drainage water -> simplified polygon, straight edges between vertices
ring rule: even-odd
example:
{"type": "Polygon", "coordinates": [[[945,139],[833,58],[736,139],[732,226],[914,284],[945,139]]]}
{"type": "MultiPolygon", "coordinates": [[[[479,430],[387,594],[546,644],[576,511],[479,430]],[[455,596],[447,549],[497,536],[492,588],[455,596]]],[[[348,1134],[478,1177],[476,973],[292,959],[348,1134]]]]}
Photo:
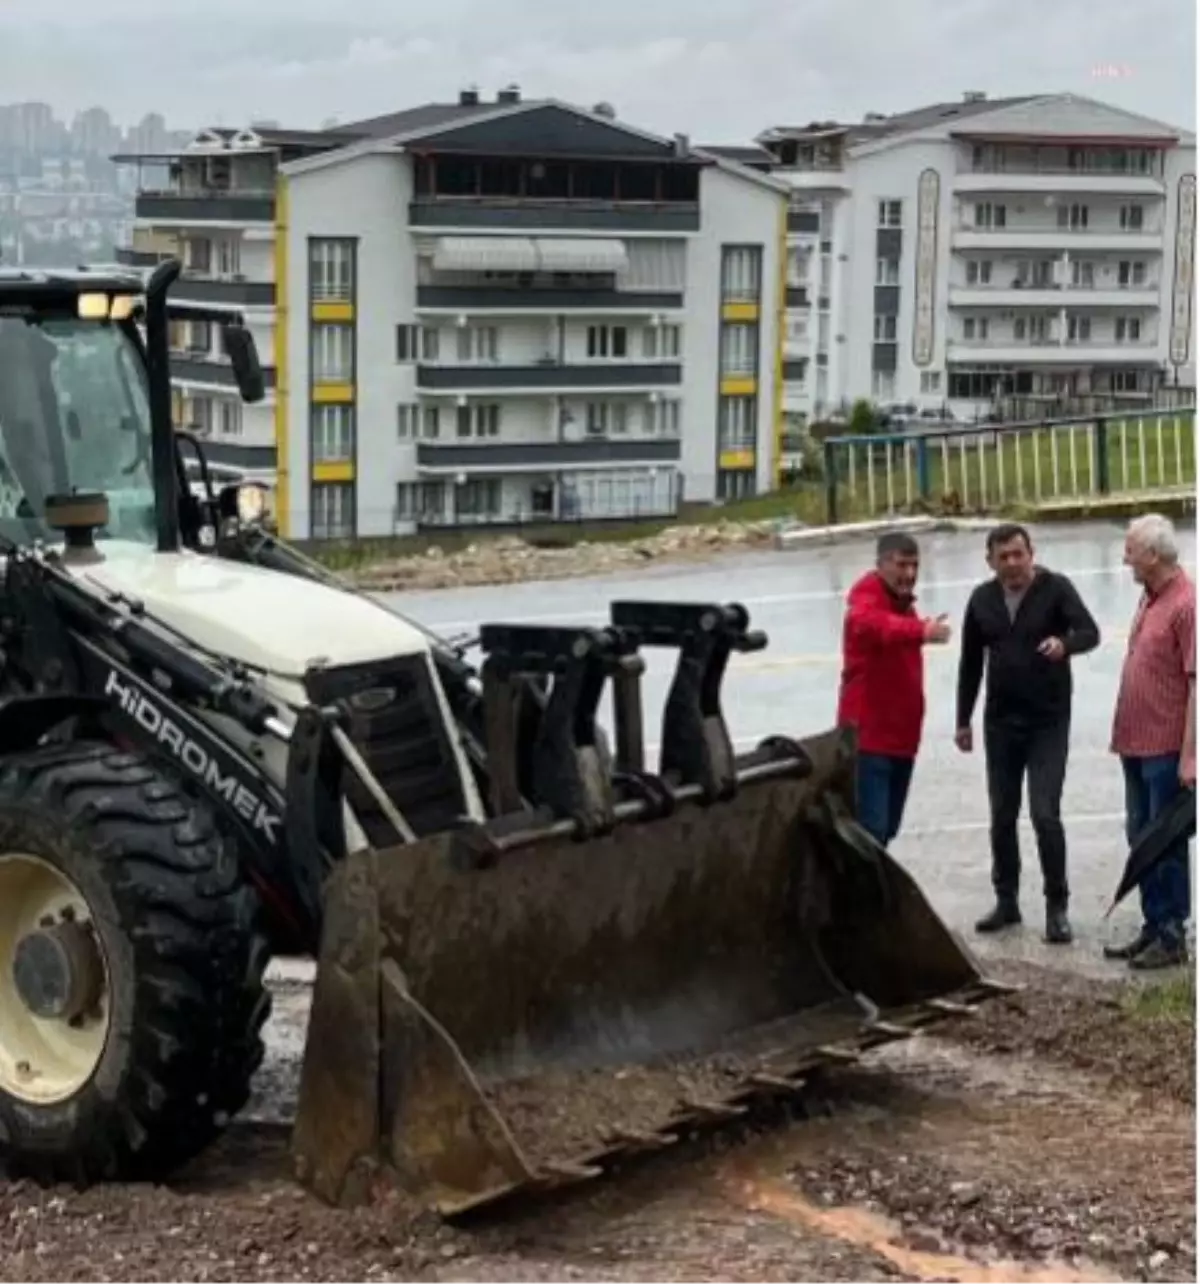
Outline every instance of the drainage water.
{"type": "Polygon", "coordinates": [[[978,1261],[948,1253],[913,1250],[899,1245],[900,1227],[888,1219],[865,1209],[850,1207],[822,1209],[780,1184],[741,1181],[728,1186],[728,1193],[748,1210],[765,1213],[877,1253],[907,1275],[930,1281],[954,1281],[958,1284],[1035,1284],[1106,1284],[1121,1278],[1089,1263],[1079,1262],[1074,1266],[1052,1261],[1033,1263],[1002,1259],[978,1261]]]}

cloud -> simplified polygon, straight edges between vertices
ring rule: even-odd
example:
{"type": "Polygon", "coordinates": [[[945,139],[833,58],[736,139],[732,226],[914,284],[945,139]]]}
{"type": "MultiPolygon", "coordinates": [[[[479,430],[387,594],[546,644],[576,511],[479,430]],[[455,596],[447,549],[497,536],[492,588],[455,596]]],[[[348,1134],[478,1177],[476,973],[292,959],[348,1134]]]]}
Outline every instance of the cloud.
{"type": "Polygon", "coordinates": [[[528,96],[554,96],[589,104],[606,99],[628,122],[665,133],[685,132],[710,142],[746,139],[768,124],[901,110],[978,89],[997,95],[1071,90],[1191,128],[1195,118],[1195,8],[1191,0],[1143,0],[1136,6],[1101,0],[907,0],[903,6],[872,0],[637,0],[564,0],[545,8],[531,0],[440,0],[432,6],[399,5],[393,0],[353,0],[342,16],[324,0],[206,0],[203,9],[153,0],[1,0],[4,30],[0,48],[0,97],[48,99],[63,114],[100,102],[125,121],[157,109],[178,126],[265,116],[304,128],[332,115],[348,120],[431,100],[446,101],[471,82],[487,94],[514,80],[528,96]],[[1118,78],[1097,78],[1092,70],[1111,65],[1123,70],[1118,78]]]}

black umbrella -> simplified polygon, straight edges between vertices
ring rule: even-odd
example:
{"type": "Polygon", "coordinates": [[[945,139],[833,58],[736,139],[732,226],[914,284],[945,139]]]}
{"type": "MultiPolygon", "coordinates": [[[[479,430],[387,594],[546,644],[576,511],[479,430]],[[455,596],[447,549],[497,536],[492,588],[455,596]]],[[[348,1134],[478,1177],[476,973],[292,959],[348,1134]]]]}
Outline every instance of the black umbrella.
{"type": "Polygon", "coordinates": [[[1194,788],[1184,788],[1164,811],[1144,828],[1132,846],[1119,885],[1105,917],[1107,918],[1124,897],[1141,882],[1177,841],[1190,839],[1196,833],[1196,797],[1194,788]]]}

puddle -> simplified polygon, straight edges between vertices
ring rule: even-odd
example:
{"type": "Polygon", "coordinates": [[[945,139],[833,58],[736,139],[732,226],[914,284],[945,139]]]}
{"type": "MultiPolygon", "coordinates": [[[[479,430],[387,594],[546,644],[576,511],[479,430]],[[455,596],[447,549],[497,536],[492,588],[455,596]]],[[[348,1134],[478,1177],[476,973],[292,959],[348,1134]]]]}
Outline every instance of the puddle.
{"type": "Polygon", "coordinates": [[[1089,1263],[1071,1266],[1057,1261],[1032,1263],[1008,1259],[978,1261],[948,1253],[921,1251],[905,1247],[898,1242],[902,1232],[898,1224],[879,1214],[855,1207],[819,1208],[791,1190],[775,1184],[742,1181],[728,1185],[727,1193],[748,1210],[765,1213],[872,1251],[909,1276],[928,1281],[952,1281],[958,1284],[1073,1284],[1106,1284],[1121,1278],[1089,1263]]]}

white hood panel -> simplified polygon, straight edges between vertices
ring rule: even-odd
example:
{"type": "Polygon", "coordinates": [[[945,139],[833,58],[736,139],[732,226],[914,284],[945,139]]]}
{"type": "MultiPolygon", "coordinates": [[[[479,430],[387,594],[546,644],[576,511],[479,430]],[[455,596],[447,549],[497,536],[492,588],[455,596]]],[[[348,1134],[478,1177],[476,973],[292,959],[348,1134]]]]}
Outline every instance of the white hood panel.
{"type": "Polygon", "coordinates": [[[141,601],[148,612],[200,646],[250,665],[300,677],[318,659],[336,667],[429,651],[428,639],[421,631],[375,603],[354,594],[296,576],[202,554],[156,552],[145,546],[106,540],[99,545],[106,559],[96,564],[69,568],[76,578],[141,601]]]}

